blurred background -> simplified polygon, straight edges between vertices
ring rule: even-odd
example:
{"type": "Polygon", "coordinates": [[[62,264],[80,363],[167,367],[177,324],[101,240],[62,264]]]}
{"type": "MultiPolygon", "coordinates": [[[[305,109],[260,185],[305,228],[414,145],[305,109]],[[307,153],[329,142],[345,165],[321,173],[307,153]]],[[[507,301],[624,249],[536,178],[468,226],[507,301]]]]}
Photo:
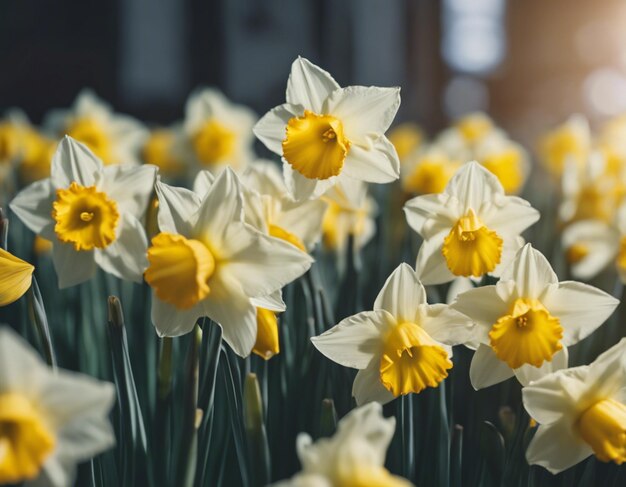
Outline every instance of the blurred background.
{"type": "Polygon", "coordinates": [[[538,133],[578,111],[595,121],[626,111],[626,2],[615,0],[596,2],[576,0],[115,0],[105,2],[91,0],[0,0],[0,109],[22,107],[36,124],[49,109],[69,106],[81,88],[90,87],[121,111],[151,122],[163,123],[182,118],[185,98],[198,85],[217,85],[227,96],[262,113],[283,101],[289,66],[297,55],[305,56],[329,70],[341,84],[401,85],[403,101],[398,121],[416,120],[431,134],[444,127],[449,119],[473,110],[485,110],[516,139],[530,143],[538,133]]]}

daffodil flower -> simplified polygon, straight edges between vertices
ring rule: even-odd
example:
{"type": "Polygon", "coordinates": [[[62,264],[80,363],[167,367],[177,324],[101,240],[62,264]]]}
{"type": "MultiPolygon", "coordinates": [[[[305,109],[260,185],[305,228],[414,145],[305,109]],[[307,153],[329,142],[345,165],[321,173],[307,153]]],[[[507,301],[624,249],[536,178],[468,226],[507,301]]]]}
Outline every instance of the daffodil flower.
{"type": "Polygon", "coordinates": [[[529,463],[543,466],[554,475],[580,462],[591,455],[595,455],[599,461],[621,464],[626,462],[626,339],[622,339],[619,343],[600,355],[592,364],[558,371],[533,382],[522,390],[524,406],[532,418],[538,422],[539,426],[526,451],[526,457],[529,463]]]}
{"type": "Polygon", "coordinates": [[[253,158],[252,145],[254,140],[252,128],[257,119],[256,115],[246,107],[232,104],[223,94],[213,89],[205,88],[192,94],[186,104],[184,126],[183,124],[184,142],[181,146],[182,153],[187,160],[198,169],[206,169],[216,175],[228,165],[237,171],[242,171],[253,158]]]}
{"type": "Polygon", "coordinates": [[[515,376],[524,385],[553,371],[567,367],[567,348],[582,340],[600,326],[611,314],[619,303],[615,298],[594,287],[574,281],[559,282],[547,259],[527,243],[516,255],[512,263],[503,270],[500,280],[496,285],[484,286],[459,294],[452,307],[472,319],[476,323],[473,339],[466,343],[471,348],[476,349],[470,368],[470,378],[474,388],[481,389],[515,376]]]}
{"type": "Polygon", "coordinates": [[[443,191],[450,180],[459,167],[460,163],[435,144],[424,146],[420,151],[410,157],[403,163],[401,175],[402,186],[406,193],[418,195],[439,193],[443,191]]]}
{"type": "Polygon", "coordinates": [[[67,135],[84,144],[106,165],[115,164],[140,164],[139,153],[148,133],[141,123],[129,116],[114,113],[109,105],[102,101],[90,90],[83,90],[78,95],[71,109],[67,110],[58,109],[50,112],[45,118],[43,124],[47,131],[59,137],[67,135]]]}
{"type": "Polygon", "coordinates": [[[546,169],[555,176],[560,177],[563,173],[568,162],[578,166],[582,166],[588,157],[591,149],[591,134],[588,122],[583,115],[573,115],[563,124],[542,137],[539,143],[539,154],[546,169]]]}
{"type": "Polygon", "coordinates": [[[315,347],[323,354],[335,362],[347,367],[359,369],[353,385],[353,395],[359,405],[372,401],[385,403],[400,395],[420,392],[427,387],[437,387],[446,378],[451,367],[452,345],[462,344],[471,337],[472,321],[444,304],[429,305],[426,300],[426,292],[414,270],[406,264],[401,264],[389,277],[376,299],[373,311],[362,312],[348,318],[321,335],[311,339],[315,347]]]}
{"type": "Polygon", "coordinates": [[[3,249],[0,249],[0,306],[5,306],[18,300],[30,288],[32,281],[32,275],[35,267],[3,249]]]}
{"type": "Polygon", "coordinates": [[[262,233],[243,221],[243,198],[239,180],[231,168],[227,168],[213,181],[210,177],[204,180],[207,188],[202,197],[190,190],[175,188],[159,182],[156,186],[159,203],[158,218],[160,233],[153,238],[148,253],[149,266],[145,273],[145,279],[153,289],[152,320],[160,336],[175,336],[190,332],[198,318],[206,316],[222,325],[224,339],[238,355],[246,356],[251,352],[257,337],[257,307],[282,309],[275,294],[285,285],[303,274],[311,266],[312,258],[291,244],[262,233]]]}
{"type": "Polygon", "coordinates": [[[286,103],[271,110],[254,126],[254,133],[268,148],[283,158],[283,170],[289,191],[299,200],[319,196],[336,182],[337,176],[342,175],[368,182],[387,183],[399,178],[399,162],[396,150],[384,134],[391,124],[400,104],[399,89],[356,86],[341,88],[330,74],[300,56],[292,65],[286,92],[286,103]]]}
{"type": "Polygon", "coordinates": [[[187,167],[185,162],[177,149],[179,143],[179,134],[177,129],[158,128],[151,131],[144,143],[141,152],[142,160],[147,164],[151,164],[159,168],[159,173],[160,177],[175,178],[183,177],[187,167]]]}
{"type": "Polygon", "coordinates": [[[47,367],[27,344],[7,327],[0,327],[0,484],[21,484],[40,487],[65,487],[73,484],[76,465],[112,447],[115,440],[108,416],[115,397],[113,385],[75,373],[57,370],[53,371],[47,367]]]}
{"type": "Polygon", "coordinates": [[[156,172],[153,166],[136,167],[119,165],[107,167],[84,145],[66,137],[61,141],[52,161],[51,178],[35,182],[20,192],[9,205],[11,209],[33,232],[53,242],[53,260],[61,289],[89,280],[94,275],[97,265],[107,272],[122,279],[140,281],[147,264],[145,257],[136,257],[144,254],[147,247],[147,239],[141,222],[154,186],[156,172]]]}
{"type": "Polygon", "coordinates": [[[438,284],[448,282],[459,276],[478,278],[486,274],[498,275],[503,266],[512,260],[515,252],[523,242],[519,234],[539,219],[539,214],[528,202],[518,197],[505,196],[503,188],[497,178],[474,160],[462,166],[447,185],[443,193],[419,196],[410,200],[405,206],[405,212],[409,225],[425,239],[417,256],[416,270],[423,284],[438,284]]]}
{"type": "Polygon", "coordinates": [[[407,480],[392,474],[384,468],[386,452],[395,431],[395,418],[384,418],[380,404],[372,403],[353,410],[339,421],[337,430],[333,437],[319,439],[314,444],[309,434],[301,433],[297,439],[297,452],[303,470],[290,479],[274,484],[275,487],[318,487],[345,486],[408,487],[413,485],[407,480]]]}

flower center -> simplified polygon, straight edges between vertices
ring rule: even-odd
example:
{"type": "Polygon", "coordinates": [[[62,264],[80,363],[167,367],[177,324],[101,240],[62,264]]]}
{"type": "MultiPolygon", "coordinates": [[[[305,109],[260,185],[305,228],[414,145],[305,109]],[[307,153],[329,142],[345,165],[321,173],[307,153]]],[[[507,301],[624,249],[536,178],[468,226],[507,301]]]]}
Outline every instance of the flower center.
{"type": "Polygon", "coordinates": [[[539,368],[545,360],[551,361],[555,353],[562,349],[561,339],[564,333],[558,318],[552,316],[538,300],[534,299],[519,298],[514,303],[510,314],[502,317],[493,325],[489,334],[491,346],[499,359],[507,363],[511,368],[516,369],[527,363],[539,368]]]}
{"type": "Polygon", "coordinates": [[[563,172],[565,163],[568,158],[571,158],[578,164],[582,163],[586,154],[584,142],[574,131],[567,127],[563,127],[543,138],[541,145],[541,151],[550,171],[555,175],[559,175],[563,172]]]}
{"type": "Polygon", "coordinates": [[[277,315],[273,311],[262,308],[257,308],[257,336],[255,344],[252,351],[256,354],[267,360],[280,352],[277,315]]]}
{"type": "Polygon", "coordinates": [[[458,129],[466,141],[471,143],[480,140],[492,130],[493,126],[492,122],[486,117],[482,115],[473,115],[471,116],[467,116],[457,122],[456,125],[458,129]]]}
{"type": "Polygon", "coordinates": [[[585,244],[575,243],[566,249],[566,258],[567,262],[571,264],[575,264],[583,260],[589,253],[589,248],[585,244]]]}
{"type": "Polygon", "coordinates": [[[229,158],[233,155],[237,134],[214,119],[209,119],[203,124],[193,136],[191,141],[195,153],[200,162],[209,166],[229,158]]]}
{"type": "Polygon", "coordinates": [[[487,228],[471,208],[467,215],[459,219],[445,239],[442,251],[448,267],[453,274],[466,277],[470,276],[479,277],[494,270],[499,263],[501,258],[503,241],[496,232],[487,228]]]}
{"type": "Polygon", "coordinates": [[[22,395],[14,393],[0,394],[0,484],[12,484],[35,478],[40,471],[43,464],[54,449],[56,440],[54,434],[45,423],[42,417],[27,398],[22,395]]]}
{"type": "Polygon", "coordinates": [[[409,322],[402,322],[392,329],[385,340],[380,366],[380,376],[383,386],[396,396],[420,392],[427,387],[435,387],[448,376],[447,370],[451,368],[452,364],[445,349],[436,343],[419,325],[409,322]]]}
{"type": "Polygon", "coordinates": [[[210,291],[208,282],[215,270],[215,258],[209,249],[200,241],[168,233],[160,233],[152,239],[148,254],[149,266],[145,273],[146,282],[152,287],[159,299],[174,306],[179,309],[188,309],[209,295],[210,291]]]}
{"type": "Polygon", "coordinates": [[[160,172],[168,176],[177,176],[184,170],[184,166],[181,160],[175,154],[173,149],[175,142],[175,134],[168,130],[162,129],[153,131],[143,147],[142,153],[144,161],[149,164],[153,164],[159,168],[160,172]]]}
{"type": "Polygon", "coordinates": [[[84,143],[104,164],[109,164],[115,161],[111,161],[111,142],[107,133],[99,122],[90,118],[78,118],[67,126],[66,130],[66,134],[80,142],[84,143]]]}
{"type": "Polygon", "coordinates": [[[282,143],[284,157],[293,168],[307,178],[324,180],[340,174],[351,144],[344,135],[341,121],[330,115],[319,115],[305,109],[304,115],[300,117],[294,117],[289,120],[286,129],[286,136],[282,143]]]}
{"type": "Polygon", "coordinates": [[[73,181],[68,189],[57,189],[57,197],[53,204],[52,216],[56,222],[55,231],[59,240],[66,243],[73,243],[76,251],[91,250],[95,248],[104,248],[111,244],[116,238],[115,232],[120,217],[116,202],[109,199],[105,193],[97,191],[96,186],[84,187],[73,181]]]}
{"type": "Polygon", "coordinates": [[[269,235],[271,236],[288,242],[304,252],[306,252],[306,248],[304,244],[300,238],[277,225],[269,224],[269,235]]]}
{"type": "Polygon", "coordinates": [[[517,193],[520,189],[523,181],[522,162],[522,155],[518,149],[511,147],[500,152],[488,155],[480,161],[482,165],[498,178],[507,194],[517,193]]]}
{"type": "Polygon", "coordinates": [[[579,432],[585,442],[591,446],[597,458],[604,462],[612,461],[618,464],[626,463],[626,405],[612,399],[606,399],[598,402],[583,412],[578,421],[579,432]]]}
{"type": "Polygon", "coordinates": [[[456,165],[452,163],[447,158],[438,156],[432,156],[420,162],[415,168],[405,181],[404,186],[407,191],[417,194],[431,194],[440,193],[444,190],[456,167],[456,165]]]}

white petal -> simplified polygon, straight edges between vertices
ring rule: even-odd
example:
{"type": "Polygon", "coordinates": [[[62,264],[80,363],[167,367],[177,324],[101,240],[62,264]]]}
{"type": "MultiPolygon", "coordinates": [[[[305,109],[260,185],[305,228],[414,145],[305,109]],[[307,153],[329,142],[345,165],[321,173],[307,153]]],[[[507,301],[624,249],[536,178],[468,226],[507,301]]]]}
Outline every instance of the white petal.
{"type": "Polygon", "coordinates": [[[41,471],[39,472],[39,476],[34,479],[23,483],[24,487],[64,487],[74,484],[76,472],[76,463],[70,459],[64,459],[54,451],[46,460],[41,471]]]}
{"type": "Polygon", "coordinates": [[[273,293],[269,295],[255,298],[251,298],[250,301],[254,306],[266,309],[277,312],[282,312],[286,310],[286,305],[283,300],[281,290],[278,290],[273,293]]]}
{"type": "Polygon", "coordinates": [[[384,310],[388,312],[399,322],[415,322],[418,314],[419,306],[426,303],[426,292],[413,269],[407,264],[404,263],[399,265],[387,279],[383,287],[376,298],[374,305],[374,310],[384,310]]]}
{"type": "Polygon", "coordinates": [[[52,204],[56,196],[53,188],[50,179],[45,179],[31,184],[17,194],[10,204],[10,208],[30,230],[36,233],[40,233],[44,227],[54,220],[51,218],[52,204]]]}
{"type": "Polygon", "coordinates": [[[448,195],[443,193],[441,194],[435,194],[418,196],[408,201],[404,206],[404,210],[409,226],[424,238],[429,239],[440,233],[444,234],[449,233],[452,228],[460,216],[457,199],[448,195]]]}
{"type": "Polygon", "coordinates": [[[475,289],[472,279],[463,277],[457,277],[451,284],[448,290],[446,297],[446,303],[452,304],[461,293],[475,289]]]}
{"type": "Polygon", "coordinates": [[[576,435],[572,432],[572,426],[565,421],[560,421],[550,425],[540,426],[530,443],[526,452],[526,457],[529,464],[542,466],[554,474],[558,473],[582,461],[593,453],[592,449],[576,435]]]}
{"type": "Polygon", "coordinates": [[[211,172],[207,170],[201,170],[196,176],[193,185],[193,192],[197,195],[202,199],[204,198],[209,191],[215,180],[215,176],[211,172]]]}
{"type": "Polygon", "coordinates": [[[500,278],[502,273],[513,261],[517,253],[525,244],[525,240],[520,236],[516,236],[508,234],[502,234],[503,241],[502,250],[500,263],[496,266],[494,270],[489,273],[490,276],[500,278]]]}
{"type": "Polygon", "coordinates": [[[568,364],[568,351],[566,346],[565,346],[553,356],[551,361],[544,361],[541,367],[536,367],[526,364],[519,368],[514,370],[515,375],[519,382],[524,386],[526,386],[532,382],[537,380],[555,371],[567,368],[568,364]]]}
{"type": "Polygon", "coordinates": [[[323,180],[311,179],[304,176],[298,172],[293,170],[291,166],[287,161],[283,159],[283,174],[285,179],[285,183],[292,197],[297,201],[302,201],[319,197],[337,182],[337,177],[333,177],[323,180]]]}
{"type": "Polygon", "coordinates": [[[197,213],[200,207],[201,201],[197,195],[188,189],[174,187],[157,181],[156,188],[159,203],[158,214],[158,221],[160,232],[179,233],[189,237],[197,218],[197,213]]]}
{"type": "Polygon", "coordinates": [[[104,177],[100,185],[100,189],[106,193],[108,197],[114,200],[118,205],[120,213],[128,212],[137,218],[142,219],[154,190],[156,175],[156,166],[146,165],[136,167],[125,165],[112,165],[104,168],[103,173],[104,177]]]}
{"type": "Polygon", "coordinates": [[[520,296],[533,299],[539,298],[548,285],[553,284],[558,282],[558,278],[554,272],[548,261],[542,253],[535,249],[528,243],[517,252],[513,262],[503,269],[500,277],[503,281],[512,280],[516,282],[516,289],[520,296]]]}
{"type": "Polygon", "coordinates": [[[337,117],[343,124],[344,133],[351,142],[359,144],[365,143],[368,137],[376,137],[385,133],[393,121],[400,104],[400,87],[388,88],[357,86],[352,86],[336,90],[329,96],[325,104],[324,112],[337,117]]]}
{"type": "Polygon", "coordinates": [[[381,338],[381,330],[386,329],[393,320],[386,311],[366,311],[354,315],[343,320],[338,324],[321,335],[311,338],[313,345],[324,355],[333,361],[344,366],[363,370],[369,364],[373,357],[379,354],[382,345],[381,338]]]}
{"type": "Polygon", "coordinates": [[[483,206],[480,216],[487,227],[501,234],[506,233],[514,235],[518,235],[540,219],[540,213],[535,208],[531,207],[529,202],[518,197],[512,196],[508,196],[502,199],[496,199],[496,204],[483,206]]]}
{"type": "Polygon", "coordinates": [[[160,300],[153,292],[151,314],[153,324],[159,336],[176,337],[188,333],[192,331],[197,320],[206,315],[202,302],[197,304],[191,308],[186,310],[180,310],[173,306],[160,300]]]}
{"type": "Polygon", "coordinates": [[[589,252],[582,260],[572,265],[571,270],[574,278],[587,280],[593,278],[611,263],[613,262],[619,250],[620,235],[618,231],[611,226],[603,222],[590,220],[577,222],[570,225],[564,230],[562,238],[562,245],[565,250],[575,244],[580,244],[586,247],[589,252]]]}
{"type": "Polygon", "coordinates": [[[51,180],[55,188],[68,188],[72,182],[76,182],[82,186],[92,186],[96,184],[98,175],[103,167],[101,161],[95,157],[93,153],[84,145],[67,136],[65,136],[60,142],[51,162],[51,180]]]}
{"type": "Polygon", "coordinates": [[[339,88],[339,86],[329,73],[302,57],[298,57],[292,64],[286,92],[286,98],[287,102],[293,105],[299,105],[318,114],[322,113],[324,101],[335,90],[339,88]]]}
{"type": "Polygon", "coordinates": [[[297,115],[295,108],[289,104],[285,104],[274,108],[265,114],[257,123],[254,127],[253,131],[256,137],[271,151],[279,155],[283,155],[282,143],[286,136],[286,126],[290,119],[297,115]]]}
{"type": "Polygon", "coordinates": [[[480,164],[475,161],[471,161],[461,167],[455,174],[449,182],[444,191],[448,194],[457,198],[466,211],[471,208],[478,212],[484,201],[492,201],[495,197],[504,195],[504,191],[496,176],[495,176],[480,164]]]}
{"type": "Polygon", "coordinates": [[[420,324],[431,338],[439,342],[450,346],[462,344],[472,339],[474,324],[471,319],[448,306],[444,304],[434,304],[425,307],[426,313],[422,319],[420,324]]]}
{"type": "Polygon", "coordinates": [[[626,338],[622,338],[618,343],[604,352],[589,366],[588,371],[587,383],[593,385],[594,390],[596,397],[612,397],[622,402],[626,402],[626,388],[623,386],[626,381],[626,338]]]}
{"type": "Polygon", "coordinates": [[[300,204],[283,204],[283,210],[280,215],[280,220],[274,223],[292,233],[301,239],[306,248],[310,249],[320,238],[322,228],[322,224],[327,208],[327,204],[320,200],[313,200],[304,202],[300,204]]]}
{"type": "Polygon", "coordinates": [[[391,401],[395,398],[393,394],[383,386],[380,377],[380,365],[377,361],[373,361],[369,366],[359,371],[356,376],[353,385],[352,394],[356,401],[358,407],[370,402],[377,402],[381,404],[385,404],[391,401]]]}
{"type": "Polygon", "coordinates": [[[551,289],[543,299],[543,304],[553,316],[559,318],[564,331],[563,343],[568,346],[576,343],[586,337],[601,325],[613,312],[619,303],[618,300],[601,290],[583,283],[572,281],[565,281],[558,284],[558,288],[551,289]]]}
{"type": "Polygon", "coordinates": [[[76,251],[73,245],[56,241],[53,245],[52,254],[54,266],[57,273],[59,288],[64,289],[81,283],[87,281],[92,278],[96,271],[96,267],[94,251],[76,251]]]}
{"type": "Polygon", "coordinates": [[[6,325],[0,325],[0,391],[13,391],[27,390],[36,392],[39,388],[40,384],[44,383],[47,378],[45,374],[47,371],[39,356],[31,346],[21,337],[14,331],[6,325]]]}
{"type": "Polygon", "coordinates": [[[141,282],[143,278],[143,273],[148,268],[147,251],[148,243],[144,228],[140,222],[132,214],[124,213],[120,222],[121,226],[118,236],[115,241],[104,249],[96,249],[94,255],[96,263],[105,271],[121,279],[136,282],[141,282]]]}
{"type": "Polygon", "coordinates": [[[443,239],[443,235],[439,234],[423,242],[419,250],[416,262],[416,272],[421,282],[426,285],[440,284],[451,281],[457,277],[449,269],[442,253],[443,239]]]}
{"type": "Polygon", "coordinates": [[[470,379],[474,389],[479,390],[504,381],[508,379],[514,375],[513,370],[504,362],[500,361],[493,350],[488,345],[480,344],[472,359],[470,367],[470,379]]]}
{"type": "Polygon", "coordinates": [[[58,433],[58,453],[59,457],[78,463],[90,459],[98,454],[111,448],[115,445],[115,437],[114,432],[107,414],[101,415],[92,414],[76,417],[73,421],[65,425],[58,433]]]}
{"type": "Polygon", "coordinates": [[[395,148],[386,137],[382,136],[364,145],[359,145],[355,144],[351,146],[346,157],[342,171],[343,175],[359,180],[374,183],[390,183],[400,178],[400,162],[395,148]]]}
{"type": "Polygon", "coordinates": [[[489,329],[498,319],[505,315],[509,314],[509,306],[508,293],[513,290],[512,283],[508,283],[501,281],[498,286],[494,285],[484,286],[467,291],[458,295],[451,307],[471,318],[473,321],[489,329]]]}

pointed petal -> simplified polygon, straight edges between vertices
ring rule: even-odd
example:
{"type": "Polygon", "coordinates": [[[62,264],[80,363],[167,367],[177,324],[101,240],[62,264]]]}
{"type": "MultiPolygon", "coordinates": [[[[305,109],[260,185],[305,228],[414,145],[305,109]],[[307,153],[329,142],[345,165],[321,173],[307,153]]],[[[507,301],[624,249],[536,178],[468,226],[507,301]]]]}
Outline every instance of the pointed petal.
{"type": "Polygon", "coordinates": [[[59,288],[64,289],[81,283],[87,281],[92,278],[96,271],[96,267],[94,251],[76,251],[72,244],[68,244],[58,241],[53,244],[52,256],[55,269],[57,273],[59,288]]]}
{"type": "Polygon", "coordinates": [[[279,155],[283,154],[282,143],[286,136],[286,127],[290,119],[297,115],[295,108],[289,104],[285,104],[274,108],[265,114],[257,123],[254,127],[253,131],[256,137],[271,151],[279,155]]]}
{"type": "Polygon", "coordinates": [[[68,188],[73,181],[83,186],[92,186],[96,184],[98,173],[103,169],[102,162],[84,145],[76,141],[69,136],[65,136],[60,142],[51,162],[51,177],[52,183],[55,188],[68,188]]]}
{"type": "Polygon", "coordinates": [[[305,201],[301,204],[283,205],[283,210],[280,216],[280,221],[276,222],[281,227],[300,238],[308,250],[320,239],[322,228],[322,224],[327,208],[327,204],[323,201],[319,200],[305,201]]]}
{"type": "Polygon", "coordinates": [[[30,230],[36,233],[40,233],[45,226],[54,221],[51,216],[52,208],[52,204],[56,196],[54,189],[49,178],[31,184],[17,194],[10,204],[10,208],[30,230]]]}
{"type": "Polygon", "coordinates": [[[358,407],[370,402],[377,402],[381,404],[385,404],[395,399],[392,393],[383,386],[380,377],[380,363],[374,360],[365,368],[359,371],[356,376],[353,385],[352,394],[356,401],[358,407]]]}
{"type": "Polygon", "coordinates": [[[529,464],[542,466],[554,474],[558,473],[582,461],[593,453],[592,449],[577,435],[573,431],[572,426],[565,421],[560,421],[553,424],[540,427],[531,441],[526,452],[526,457],[529,464]]]}
{"type": "Polygon", "coordinates": [[[186,236],[190,236],[193,227],[197,219],[197,215],[201,202],[200,198],[193,192],[185,188],[180,188],[171,186],[157,181],[156,186],[156,191],[159,203],[158,214],[158,221],[160,232],[178,233],[186,236]]]}
{"type": "Polygon", "coordinates": [[[108,196],[117,203],[121,213],[128,212],[140,220],[143,216],[153,193],[156,177],[156,166],[146,165],[136,167],[125,165],[112,165],[104,168],[103,173],[104,177],[101,183],[101,188],[108,196]]]}
{"type": "Polygon", "coordinates": [[[31,285],[34,266],[16,257],[3,249],[0,248],[0,306],[5,306],[18,300],[29,289],[31,285]]]}
{"type": "Polygon", "coordinates": [[[480,344],[472,359],[470,367],[470,379],[473,387],[477,390],[485,388],[507,380],[514,375],[513,370],[505,363],[499,360],[489,345],[480,344]]]}
{"type": "Polygon", "coordinates": [[[491,173],[476,161],[472,161],[463,165],[455,174],[449,182],[444,191],[449,195],[454,196],[458,199],[465,210],[471,208],[478,212],[484,202],[493,200],[495,196],[504,196],[504,191],[496,176],[491,173]]]}
{"type": "Polygon", "coordinates": [[[418,314],[419,306],[426,303],[426,292],[413,269],[407,264],[404,263],[399,265],[387,279],[383,287],[376,298],[374,305],[374,310],[384,310],[388,312],[399,322],[415,322],[418,314]]]}
{"type": "Polygon", "coordinates": [[[207,170],[202,170],[197,174],[193,184],[193,192],[201,198],[199,199],[203,199],[209,191],[215,180],[215,176],[211,172],[207,170]]]}
{"type": "Polygon", "coordinates": [[[273,293],[269,295],[250,299],[250,302],[256,307],[264,308],[273,311],[278,312],[282,312],[286,310],[286,305],[283,300],[281,290],[278,290],[273,293]]]}
{"type": "Polygon", "coordinates": [[[504,281],[511,280],[515,281],[517,290],[520,296],[534,299],[538,298],[549,285],[557,283],[558,279],[548,261],[542,253],[535,249],[528,243],[518,251],[512,263],[503,269],[500,278],[504,281]]]}
{"type": "Polygon", "coordinates": [[[343,176],[347,176],[354,179],[374,183],[388,183],[399,179],[400,175],[400,164],[398,156],[394,146],[386,137],[382,136],[364,145],[352,145],[346,157],[342,173],[343,176]]]}
{"type": "Polygon", "coordinates": [[[423,242],[419,250],[416,262],[416,273],[423,284],[426,285],[440,284],[451,281],[457,277],[449,269],[442,253],[443,239],[443,235],[437,235],[423,242]]]}
{"type": "Polygon", "coordinates": [[[293,105],[299,105],[318,114],[322,113],[324,102],[332,92],[340,87],[329,73],[302,57],[298,57],[292,64],[286,92],[286,98],[287,102],[293,105]]]}

